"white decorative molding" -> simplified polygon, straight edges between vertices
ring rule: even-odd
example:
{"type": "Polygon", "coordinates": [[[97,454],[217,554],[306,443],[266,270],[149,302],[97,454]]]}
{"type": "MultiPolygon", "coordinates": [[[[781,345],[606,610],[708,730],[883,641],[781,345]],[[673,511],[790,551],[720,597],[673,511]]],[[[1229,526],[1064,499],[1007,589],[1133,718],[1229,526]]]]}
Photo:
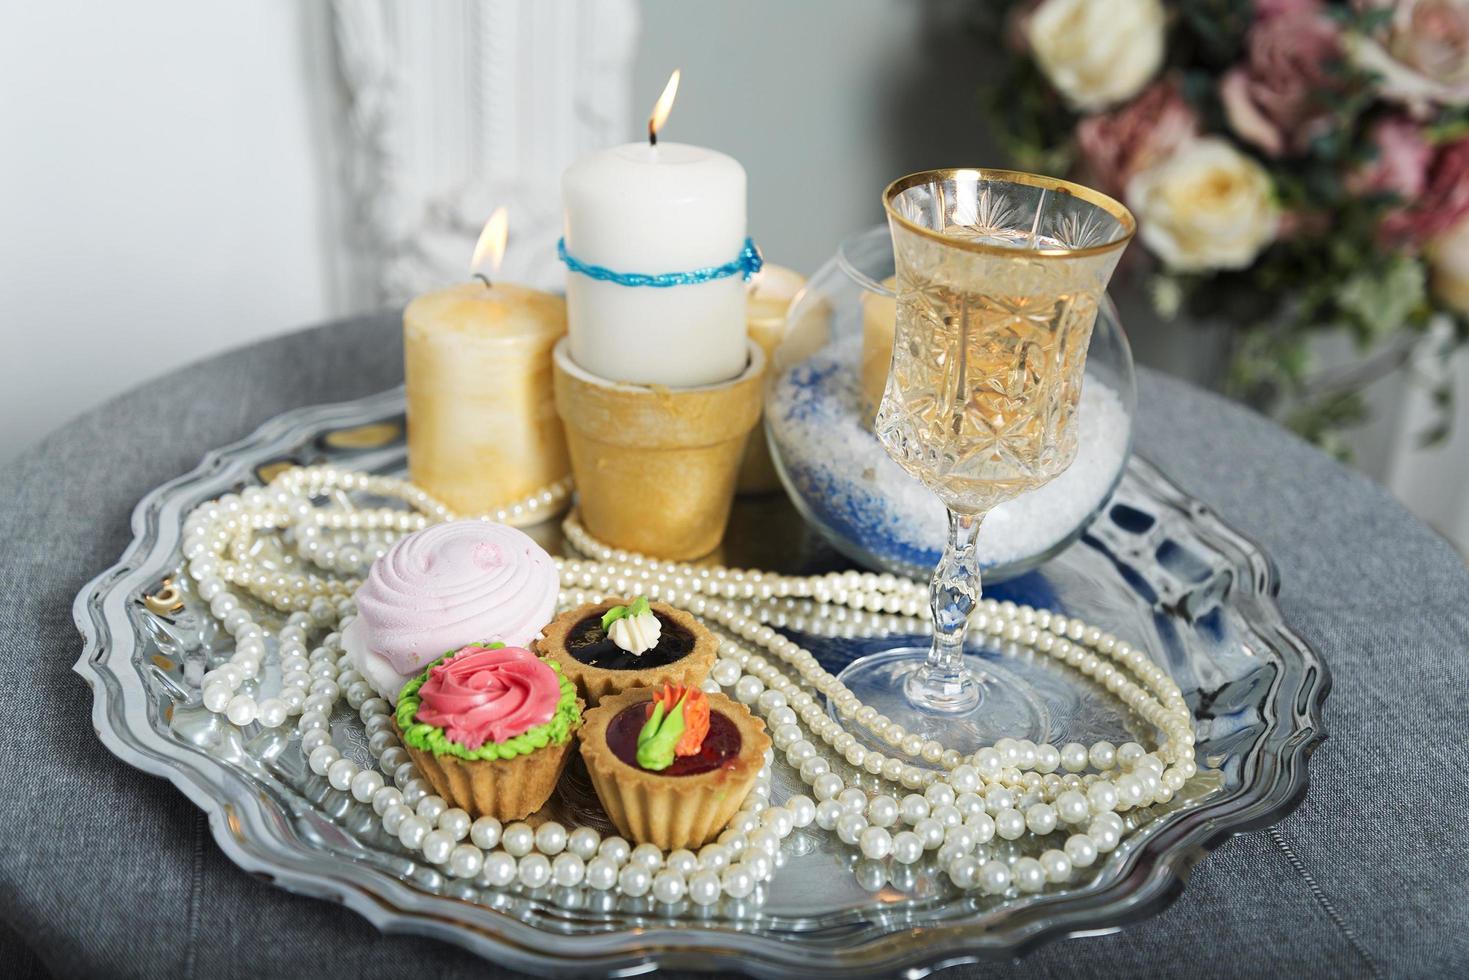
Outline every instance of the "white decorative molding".
{"type": "Polygon", "coordinates": [[[570,162],[588,150],[631,139],[630,84],[640,21],[635,0],[450,0],[412,5],[391,0],[332,0],[334,55],[341,85],[343,125],[337,135],[348,276],[354,306],[398,304],[422,290],[465,278],[474,241],[490,211],[502,203],[510,209],[511,241],[501,274],[508,280],[558,289],[564,278],[554,252],[561,225],[560,174],[570,162]]]}

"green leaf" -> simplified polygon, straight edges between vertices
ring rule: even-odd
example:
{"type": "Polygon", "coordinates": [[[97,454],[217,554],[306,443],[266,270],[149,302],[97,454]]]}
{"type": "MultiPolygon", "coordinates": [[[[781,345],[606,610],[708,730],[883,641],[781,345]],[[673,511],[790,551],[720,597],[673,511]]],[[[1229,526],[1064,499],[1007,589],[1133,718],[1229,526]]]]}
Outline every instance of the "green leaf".
{"type": "Polygon", "coordinates": [[[1359,340],[1369,342],[1396,331],[1408,321],[1411,314],[1427,300],[1427,274],[1422,262],[1415,258],[1399,256],[1374,269],[1370,267],[1349,279],[1342,287],[1338,295],[1338,302],[1342,310],[1350,316],[1359,330],[1359,340]]]}
{"type": "Polygon", "coordinates": [[[601,620],[601,626],[604,631],[608,630],[613,623],[627,615],[628,607],[622,605],[618,605],[610,608],[605,612],[601,620]]]}

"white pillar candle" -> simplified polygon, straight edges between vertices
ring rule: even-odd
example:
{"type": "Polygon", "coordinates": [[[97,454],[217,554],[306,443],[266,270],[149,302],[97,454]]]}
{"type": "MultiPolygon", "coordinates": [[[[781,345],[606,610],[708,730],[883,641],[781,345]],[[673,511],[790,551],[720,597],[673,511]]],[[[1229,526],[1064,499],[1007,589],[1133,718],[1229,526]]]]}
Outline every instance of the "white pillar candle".
{"type": "MultiPolygon", "coordinates": [[[[572,165],[563,176],[565,250],[577,261],[621,273],[656,275],[723,266],[739,257],[746,238],[746,174],[741,164],[723,153],[689,145],[661,142],[628,144],[591,154],[572,165]]],[[[667,287],[628,286],[602,281],[568,269],[567,302],[571,358],[583,369],[612,381],[682,387],[724,382],[738,376],[746,366],[746,284],[740,274],[700,283],[667,287]]]]}

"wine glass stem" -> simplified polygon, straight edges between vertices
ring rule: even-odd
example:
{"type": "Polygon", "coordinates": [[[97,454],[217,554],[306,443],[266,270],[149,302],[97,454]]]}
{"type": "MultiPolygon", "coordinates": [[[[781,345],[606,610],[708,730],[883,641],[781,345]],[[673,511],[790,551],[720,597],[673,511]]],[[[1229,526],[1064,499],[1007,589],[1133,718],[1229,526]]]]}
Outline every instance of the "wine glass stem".
{"type": "Polygon", "coordinates": [[[916,707],[942,713],[963,713],[975,710],[982,699],[982,686],[965,667],[963,653],[969,617],[981,595],[980,572],[975,544],[984,515],[961,514],[949,510],[949,539],[942,559],[936,568],[931,583],[931,605],[934,631],[932,648],[926,662],[910,675],[905,685],[905,692],[916,707]]]}

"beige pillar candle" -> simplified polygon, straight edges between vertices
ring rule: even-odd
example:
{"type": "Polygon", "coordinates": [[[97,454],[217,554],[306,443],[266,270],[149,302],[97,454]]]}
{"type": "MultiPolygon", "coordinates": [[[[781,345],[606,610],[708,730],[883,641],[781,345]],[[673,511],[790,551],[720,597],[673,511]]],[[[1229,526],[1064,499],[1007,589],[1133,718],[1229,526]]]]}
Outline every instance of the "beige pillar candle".
{"type": "MultiPolygon", "coordinates": [[[[861,299],[863,334],[863,347],[860,367],[863,417],[868,427],[873,424],[882,398],[891,362],[896,318],[896,300],[894,296],[864,290],[861,299]]],[[[882,283],[889,291],[895,288],[895,278],[890,277],[882,283]]]]}
{"type": "MultiPolygon", "coordinates": [[[[766,355],[767,363],[771,362],[776,348],[786,335],[786,315],[792,300],[805,284],[805,278],[793,270],[767,263],[752,281],[747,300],[747,326],[749,338],[759,344],[766,355]]],[[[737,493],[754,494],[771,492],[780,488],[780,483],[772,462],[763,428],[757,425],[748,442],[737,481],[737,493]]]]}
{"type": "Polygon", "coordinates": [[[405,374],[410,478],[417,484],[461,514],[478,514],[523,498],[567,476],[569,467],[564,431],[555,409],[551,351],[567,329],[565,302],[558,296],[516,285],[471,281],[419,296],[408,305],[404,315],[405,374]]]}

